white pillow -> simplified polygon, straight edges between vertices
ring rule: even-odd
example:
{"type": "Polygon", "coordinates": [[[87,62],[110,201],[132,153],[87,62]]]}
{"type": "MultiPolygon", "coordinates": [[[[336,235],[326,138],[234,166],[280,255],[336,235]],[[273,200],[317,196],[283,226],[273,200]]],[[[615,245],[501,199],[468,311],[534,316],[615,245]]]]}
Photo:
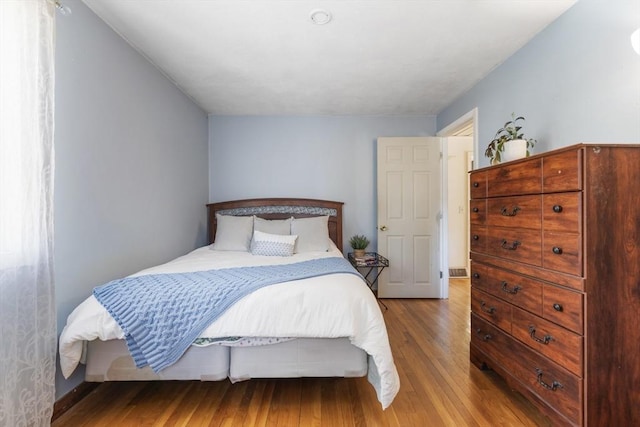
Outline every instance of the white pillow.
{"type": "Polygon", "coordinates": [[[292,218],[285,219],[281,220],[269,220],[261,218],[254,216],[254,230],[257,230],[266,233],[283,235],[287,235],[291,234],[291,224],[292,218]]]}
{"type": "Polygon", "coordinates": [[[216,214],[217,223],[215,240],[211,249],[223,251],[249,251],[253,230],[253,216],[232,216],[216,214]]]}
{"type": "Polygon", "coordinates": [[[274,256],[292,256],[294,252],[294,248],[297,236],[293,235],[284,235],[264,233],[255,229],[253,237],[252,253],[253,255],[274,256]]]}
{"type": "Polygon", "coordinates": [[[317,251],[328,251],[330,246],[330,241],[328,229],[328,216],[317,216],[319,217],[299,218],[293,218],[291,225],[291,233],[298,236],[296,243],[295,253],[317,251]]]}

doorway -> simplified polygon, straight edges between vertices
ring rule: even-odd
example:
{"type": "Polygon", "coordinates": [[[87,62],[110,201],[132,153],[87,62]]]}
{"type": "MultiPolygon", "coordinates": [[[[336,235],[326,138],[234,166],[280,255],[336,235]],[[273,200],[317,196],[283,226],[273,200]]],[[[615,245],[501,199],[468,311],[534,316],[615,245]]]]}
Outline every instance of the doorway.
{"type": "MultiPolygon", "coordinates": [[[[442,192],[443,200],[443,223],[441,239],[442,243],[442,260],[444,284],[448,284],[450,277],[468,277],[470,270],[469,252],[468,203],[469,198],[468,187],[468,171],[474,169],[474,159],[477,159],[477,107],[438,132],[437,136],[443,137],[443,157],[447,159],[443,164],[442,192]]],[[[448,286],[444,286],[444,297],[448,298],[448,286]]]]}
{"type": "Polygon", "coordinates": [[[449,277],[467,278],[470,270],[469,251],[469,219],[468,204],[469,196],[468,173],[473,161],[473,139],[467,128],[463,132],[446,138],[448,149],[448,168],[447,179],[448,185],[447,208],[447,220],[448,261],[449,277]]]}

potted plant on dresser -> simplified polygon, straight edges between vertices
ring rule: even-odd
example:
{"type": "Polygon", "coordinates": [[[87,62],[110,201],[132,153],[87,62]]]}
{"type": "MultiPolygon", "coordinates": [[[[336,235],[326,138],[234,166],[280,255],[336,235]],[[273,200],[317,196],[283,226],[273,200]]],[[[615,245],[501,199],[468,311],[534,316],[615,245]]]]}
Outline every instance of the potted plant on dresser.
{"type": "Polygon", "coordinates": [[[531,138],[525,138],[522,132],[520,123],[526,121],[522,115],[517,117],[512,112],[512,119],[506,122],[503,127],[498,130],[495,135],[493,140],[489,143],[485,151],[485,156],[491,160],[491,164],[497,164],[506,161],[516,160],[530,155],[529,149],[534,147],[536,140],[531,138]]]}
{"type": "Polygon", "coordinates": [[[362,235],[353,235],[349,241],[350,245],[354,251],[354,256],[357,258],[362,258],[365,256],[365,252],[370,242],[366,236],[362,235]]]}

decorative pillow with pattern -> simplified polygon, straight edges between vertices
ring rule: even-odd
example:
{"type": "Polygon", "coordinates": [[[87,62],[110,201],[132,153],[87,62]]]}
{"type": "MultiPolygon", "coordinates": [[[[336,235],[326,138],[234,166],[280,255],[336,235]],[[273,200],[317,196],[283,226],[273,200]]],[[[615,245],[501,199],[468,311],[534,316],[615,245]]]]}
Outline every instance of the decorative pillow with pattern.
{"type": "Polygon", "coordinates": [[[257,230],[255,230],[253,236],[253,242],[251,251],[253,255],[274,256],[292,256],[294,252],[295,243],[298,236],[294,235],[281,235],[265,233],[257,230]]]}

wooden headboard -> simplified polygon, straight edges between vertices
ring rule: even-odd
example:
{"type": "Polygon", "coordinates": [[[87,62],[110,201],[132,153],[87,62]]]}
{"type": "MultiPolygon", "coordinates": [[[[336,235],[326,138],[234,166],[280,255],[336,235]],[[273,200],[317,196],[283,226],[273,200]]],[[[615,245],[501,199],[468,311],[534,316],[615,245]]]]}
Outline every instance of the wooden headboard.
{"type": "Polygon", "coordinates": [[[254,215],[266,219],[284,219],[292,217],[298,218],[328,215],[329,236],[340,250],[343,251],[342,226],[342,202],[308,199],[286,198],[260,198],[222,202],[207,204],[208,212],[208,240],[209,244],[214,242],[216,231],[216,213],[224,215],[245,216],[254,215]]]}

